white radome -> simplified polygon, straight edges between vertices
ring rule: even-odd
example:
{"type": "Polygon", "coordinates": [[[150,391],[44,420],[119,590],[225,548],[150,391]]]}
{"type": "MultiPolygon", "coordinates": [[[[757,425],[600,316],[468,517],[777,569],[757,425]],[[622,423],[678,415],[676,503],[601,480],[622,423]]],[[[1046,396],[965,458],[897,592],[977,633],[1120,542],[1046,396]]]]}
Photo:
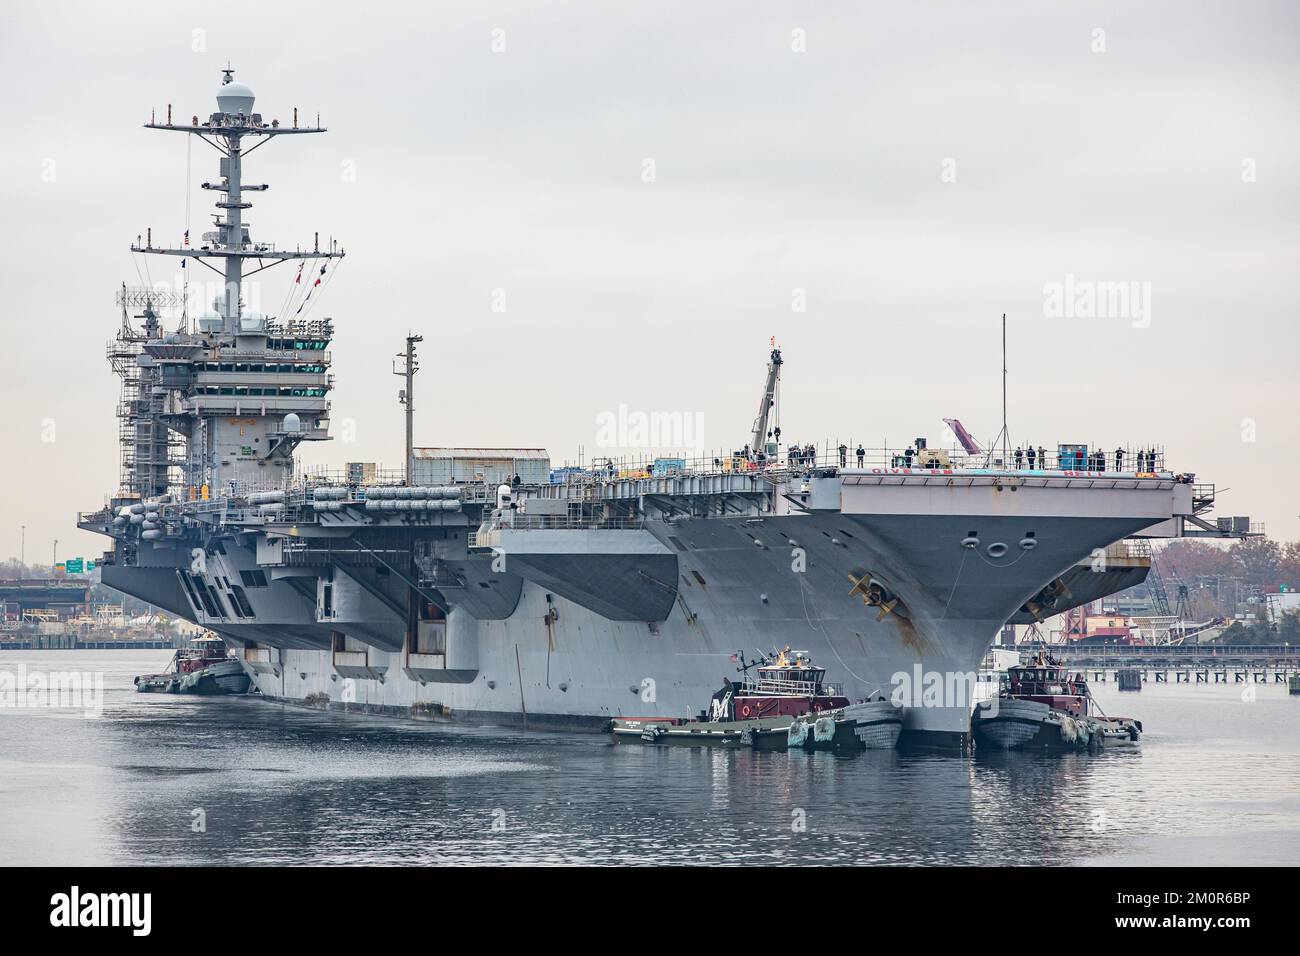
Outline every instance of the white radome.
{"type": "Polygon", "coordinates": [[[250,116],[255,99],[253,91],[247,86],[241,83],[233,81],[220,87],[217,96],[218,109],[224,113],[242,113],[250,116]]]}

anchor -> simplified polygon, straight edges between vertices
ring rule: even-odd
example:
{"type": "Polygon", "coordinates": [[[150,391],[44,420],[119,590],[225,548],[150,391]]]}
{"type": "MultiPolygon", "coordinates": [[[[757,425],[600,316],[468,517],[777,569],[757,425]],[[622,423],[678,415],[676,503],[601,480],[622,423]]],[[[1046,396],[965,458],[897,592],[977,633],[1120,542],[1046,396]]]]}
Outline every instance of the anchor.
{"type": "Polygon", "coordinates": [[[876,621],[881,621],[892,612],[901,618],[906,616],[905,607],[897,596],[891,592],[868,571],[863,570],[859,574],[852,571],[847,574],[848,579],[853,585],[849,592],[849,597],[860,597],[866,606],[879,608],[876,621]]]}
{"type": "Polygon", "coordinates": [[[1042,622],[1045,611],[1050,613],[1062,597],[1068,598],[1072,596],[1070,591],[1062,579],[1058,578],[1045,586],[1020,609],[1030,614],[1036,622],[1042,622]]]}

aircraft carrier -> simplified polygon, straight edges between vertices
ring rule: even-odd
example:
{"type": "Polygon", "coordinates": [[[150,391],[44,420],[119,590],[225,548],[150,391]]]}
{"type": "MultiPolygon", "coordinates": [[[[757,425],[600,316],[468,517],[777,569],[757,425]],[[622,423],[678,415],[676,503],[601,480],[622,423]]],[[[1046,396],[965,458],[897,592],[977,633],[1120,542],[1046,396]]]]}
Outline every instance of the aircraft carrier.
{"type": "Polygon", "coordinates": [[[189,272],[206,265],[224,280],[210,311],[191,317],[181,295],[154,288],[121,289],[121,327],[107,353],[122,382],[120,487],[101,508],[79,515],[79,527],[113,539],[101,569],[104,583],[213,630],[234,650],[262,696],[354,710],[552,728],[599,728],[614,716],[686,716],[700,712],[725,677],[735,678],[737,652],[791,646],[808,651],[852,699],[906,691],[905,740],[962,744],[969,734],[971,701],[945,693],[955,675],[974,674],[998,630],[1008,621],[1031,621],[1141,582],[1150,560],[1125,539],[1212,533],[1213,488],[1166,469],[1162,454],[1137,463],[1060,447],[1027,466],[963,440],[961,447],[866,453],[785,448],[774,418],[783,358],[775,346],[754,358],[768,360],[757,416],[743,449],[725,458],[554,470],[542,449],[415,449],[409,435],[405,468],[391,476],[366,465],[309,473],[296,462],[304,444],[329,437],[332,319],[312,318],[344,250],[335,242],[288,249],[250,237],[247,197],[268,187],[244,180],[244,158],[270,140],[325,130],[256,113],[253,93],[227,70],[210,115],[151,120],[147,128],[195,136],[219,152],[215,224],[195,243],[156,247],[151,234],[131,247],[136,254],[178,257],[189,272]],[[291,289],[277,316],[246,308],[242,292],[248,276],[286,262],[291,289]]]}

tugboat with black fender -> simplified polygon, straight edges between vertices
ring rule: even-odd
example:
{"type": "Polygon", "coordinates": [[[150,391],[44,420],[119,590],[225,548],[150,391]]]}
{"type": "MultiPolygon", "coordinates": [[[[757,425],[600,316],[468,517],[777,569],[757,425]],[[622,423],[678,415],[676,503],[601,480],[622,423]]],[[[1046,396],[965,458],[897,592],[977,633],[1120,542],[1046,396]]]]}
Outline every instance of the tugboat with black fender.
{"type": "Polygon", "coordinates": [[[709,709],[695,718],[615,718],[608,727],[615,741],[692,746],[735,746],[769,750],[806,749],[891,749],[896,745],[902,729],[903,711],[884,697],[854,703],[840,693],[836,686],[824,683],[825,669],[813,664],[807,652],[786,649],[748,662],[741,651],[731,657],[744,677],[739,686],[724,678],[724,687],[713,695],[709,709]],[[755,681],[747,676],[751,668],[758,673],[755,681]]]}
{"type": "Polygon", "coordinates": [[[134,681],[137,691],[143,693],[178,693],[210,696],[247,693],[251,682],[240,661],[228,656],[226,644],[221,638],[208,634],[195,639],[185,648],[178,650],[162,673],[137,676],[134,681]]]}
{"type": "Polygon", "coordinates": [[[1102,713],[1091,693],[1082,672],[1074,674],[1044,651],[1039,651],[1034,661],[1008,668],[997,697],[977,704],[972,717],[972,729],[977,741],[1002,749],[1067,750],[1098,750],[1109,744],[1137,744],[1143,730],[1141,722],[1133,718],[1108,716],[1102,713]]]}

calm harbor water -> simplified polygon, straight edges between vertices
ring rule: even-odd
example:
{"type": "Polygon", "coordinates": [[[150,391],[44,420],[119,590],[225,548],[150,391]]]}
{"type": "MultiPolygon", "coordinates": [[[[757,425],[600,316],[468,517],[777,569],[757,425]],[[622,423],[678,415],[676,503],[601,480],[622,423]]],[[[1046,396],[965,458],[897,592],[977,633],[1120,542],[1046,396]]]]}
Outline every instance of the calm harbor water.
{"type": "Polygon", "coordinates": [[[98,671],[104,674],[104,709],[97,719],[69,711],[0,709],[0,849],[6,864],[397,864],[401,863],[778,864],[1296,864],[1300,854],[1300,700],[1269,684],[1245,701],[1241,686],[1161,686],[1122,696],[1109,684],[1093,688],[1106,711],[1137,716],[1148,728],[1141,747],[1088,755],[983,754],[968,756],[869,752],[855,757],[618,746],[597,735],[559,735],[330,714],[248,698],[196,698],[135,694],[131,677],[163,667],[167,651],[0,653],[0,671],[98,671]]]}

